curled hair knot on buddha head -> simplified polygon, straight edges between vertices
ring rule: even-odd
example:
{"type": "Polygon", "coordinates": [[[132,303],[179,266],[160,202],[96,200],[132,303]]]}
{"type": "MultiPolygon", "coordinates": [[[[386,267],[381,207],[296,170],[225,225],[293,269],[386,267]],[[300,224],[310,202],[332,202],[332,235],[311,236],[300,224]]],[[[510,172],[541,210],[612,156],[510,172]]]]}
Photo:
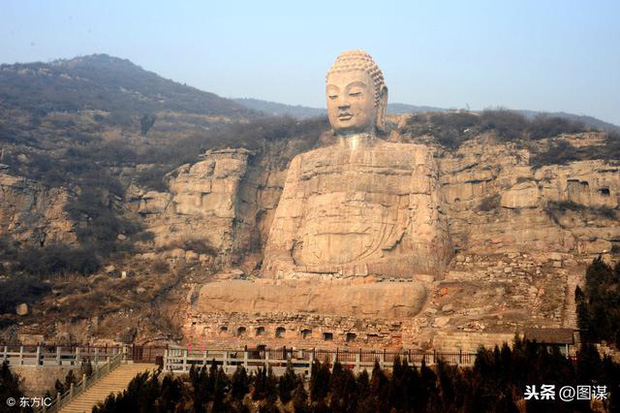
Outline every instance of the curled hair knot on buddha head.
{"type": "Polygon", "coordinates": [[[355,71],[359,70],[364,71],[370,75],[374,84],[374,98],[375,106],[379,106],[381,103],[381,99],[384,94],[387,94],[387,87],[385,83],[383,73],[368,53],[362,50],[350,50],[348,51],[343,51],[338,57],[326,75],[326,81],[331,73],[355,71]]]}
{"type": "MultiPolygon", "coordinates": [[[[371,56],[367,52],[360,50],[349,50],[341,53],[327,73],[326,80],[326,85],[328,89],[333,82],[342,81],[343,75],[351,74],[351,78],[343,77],[350,82],[355,77],[354,72],[366,73],[371,84],[367,84],[368,90],[372,95],[372,99],[367,102],[372,106],[367,109],[373,112],[368,116],[359,116],[355,119],[348,117],[348,113],[343,113],[344,119],[341,121],[337,116],[337,105],[346,105],[346,102],[331,103],[335,101],[328,99],[328,113],[333,130],[339,132],[356,130],[351,124],[356,122],[361,122],[365,119],[372,119],[369,123],[368,132],[372,133],[377,132],[385,132],[385,119],[387,111],[387,101],[388,91],[382,72],[371,56]],[[330,114],[330,104],[332,108],[330,114]]],[[[336,95],[332,95],[333,100],[336,95]]]]}

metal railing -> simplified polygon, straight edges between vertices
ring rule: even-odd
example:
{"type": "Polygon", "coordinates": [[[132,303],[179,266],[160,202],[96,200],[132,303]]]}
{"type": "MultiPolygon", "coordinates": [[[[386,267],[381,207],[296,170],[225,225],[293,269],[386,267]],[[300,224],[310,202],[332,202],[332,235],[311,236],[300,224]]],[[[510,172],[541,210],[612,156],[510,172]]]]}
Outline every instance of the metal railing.
{"type": "Polygon", "coordinates": [[[71,383],[69,390],[63,394],[57,393],[56,399],[48,406],[43,405],[42,407],[36,410],[36,412],[55,413],[59,411],[62,407],[67,405],[72,401],[102,378],[119,367],[124,358],[124,352],[119,352],[108,359],[106,363],[101,366],[97,364],[95,365],[93,373],[89,376],[85,374],[82,375],[82,379],[76,384],[71,383]]]}

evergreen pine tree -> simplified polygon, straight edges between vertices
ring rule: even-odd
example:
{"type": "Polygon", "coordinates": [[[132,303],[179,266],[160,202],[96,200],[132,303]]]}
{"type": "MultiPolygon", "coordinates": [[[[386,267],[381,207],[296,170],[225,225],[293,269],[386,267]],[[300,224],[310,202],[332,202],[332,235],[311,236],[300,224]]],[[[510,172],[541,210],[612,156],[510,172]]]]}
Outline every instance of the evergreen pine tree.
{"type": "Polygon", "coordinates": [[[246,370],[243,365],[238,365],[237,368],[232,377],[231,390],[231,396],[236,400],[241,401],[249,391],[249,387],[250,381],[246,370]]]}

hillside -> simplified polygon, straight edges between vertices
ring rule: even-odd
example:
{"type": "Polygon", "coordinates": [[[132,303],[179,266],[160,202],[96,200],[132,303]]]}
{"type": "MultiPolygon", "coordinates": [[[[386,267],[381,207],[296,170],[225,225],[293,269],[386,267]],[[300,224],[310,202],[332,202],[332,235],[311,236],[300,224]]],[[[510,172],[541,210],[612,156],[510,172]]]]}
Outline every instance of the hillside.
{"type": "Polygon", "coordinates": [[[4,109],[19,109],[41,114],[52,112],[73,112],[87,110],[101,110],[117,116],[137,115],[167,111],[204,115],[221,116],[251,116],[252,111],[228,99],[165,79],[154,73],[147,71],[127,60],[101,54],[96,54],[67,60],[59,60],[48,63],[36,63],[5,65],[0,65],[0,100],[4,109]]]}
{"type": "MultiPolygon", "coordinates": [[[[322,108],[317,108],[298,105],[290,105],[257,99],[241,98],[232,100],[249,109],[264,113],[265,115],[274,116],[290,116],[299,119],[305,119],[326,114],[326,110],[322,108]]],[[[620,131],[620,126],[586,115],[579,115],[563,112],[544,112],[529,110],[516,110],[514,111],[521,114],[531,121],[538,116],[542,116],[559,118],[581,123],[590,128],[607,131],[620,131]]],[[[400,103],[388,103],[388,114],[395,115],[424,113],[447,112],[455,112],[455,109],[442,108],[430,106],[424,106],[400,103]]],[[[479,113],[482,111],[471,111],[475,113],[479,113]]]]}
{"type": "MultiPolygon", "coordinates": [[[[326,109],[322,108],[317,108],[300,105],[291,105],[263,100],[250,98],[235,98],[234,101],[247,108],[264,114],[270,116],[290,116],[297,119],[307,119],[313,117],[326,115],[326,109]]],[[[426,112],[440,112],[447,111],[447,109],[425,106],[420,106],[397,103],[390,103],[388,106],[388,114],[406,114],[426,112]]]]}
{"type": "MultiPolygon", "coordinates": [[[[311,152],[327,154],[335,140],[325,116],[300,121],[291,117],[266,117],[247,109],[236,112],[237,103],[170,82],[119,59],[91,55],[88,70],[68,72],[42,64],[3,66],[2,73],[21,82],[22,94],[13,82],[2,81],[3,101],[0,110],[0,283],[0,337],[15,342],[17,334],[38,333],[58,342],[116,339],[128,342],[178,340],[200,319],[190,320],[183,303],[198,294],[198,286],[219,277],[257,277],[265,258],[265,247],[294,156],[311,152]],[[15,314],[15,307],[23,302],[32,308],[26,318],[15,314]],[[201,101],[204,112],[193,112],[192,96],[201,101]],[[118,71],[104,69],[110,65],[118,67],[118,71]]],[[[426,148],[434,153],[428,175],[437,177],[456,255],[450,264],[446,289],[455,296],[437,297],[420,323],[420,341],[431,336],[433,324],[455,330],[488,328],[503,334],[515,324],[534,323],[556,326],[568,319],[564,305],[579,265],[599,253],[620,251],[620,233],[617,225],[620,134],[596,131],[582,123],[552,116],[528,116],[504,110],[476,112],[457,111],[439,112],[430,111],[389,117],[391,132],[382,139],[391,148],[426,148]],[[541,321],[531,320],[518,309],[526,308],[532,286],[546,294],[533,313],[541,321]],[[481,309],[485,302],[500,302],[503,309],[481,309]],[[498,284],[486,292],[487,279],[492,276],[498,284]],[[503,318],[482,320],[487,311],[503,318]],[[470,299],[471,291],[484,291],[476,300],[470,299]],[[519,255],[529,250],[541,252],[535,256],[519,255]],[[525,270],[517,269],[517,260],[523,260],[525,270]],[[548,252],[564,253],[550,260],[548,252]],[[455,311],[459,318],[447,319],[455,311]]],[[[381,331],[367,333],[371,340],[392,340],[388,325],[381,331]]],[[[220,325],[209,324],[207,330],[220,337],[220,325]]],[[[406,337],[412,330],[396,331],[394,337],[406,337]]],[[[316,165],[328,165],[331,158],[325,155],[316,165]]],[[[341,175],[323,184],[338,185],[341,175]]],[[[392,178],[394,166],[382,166],[392,178]]],[[[248,320],[239,317],[239,326],[250,325],[248,320]]],[[[379,159],[390,163],[394,156],[379,159]]],[[[55,64],[63,67],[74,60],[55,64]]]]}

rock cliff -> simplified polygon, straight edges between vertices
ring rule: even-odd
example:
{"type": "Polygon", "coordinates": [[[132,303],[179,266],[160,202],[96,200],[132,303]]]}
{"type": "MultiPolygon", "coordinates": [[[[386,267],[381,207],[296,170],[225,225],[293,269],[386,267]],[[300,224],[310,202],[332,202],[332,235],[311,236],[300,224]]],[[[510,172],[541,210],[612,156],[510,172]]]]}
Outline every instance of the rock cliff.
{"type": "MultiPolygon", "coordinates": [[[[298,140],[278,140],[260,149],[233,148],[207,151],[197,162],[183,165],[166,175],[166,192],[129,185],[124,208],[136,214],[152,237],[138,242],[136,260],[168,259],[172,262],[205,262],[221,281],[187,281],[181,288],[191,289],[180,309],[186,339],[220,343],[278,344],[286,337],[288,345],[413,346],[448,346],[468,334],[493,334],[504,338],[523,326],[575,327],[574,287],[582,282],[583,265],[599,254],[616,258],[620,247],[619,207],[620,203],[620,160],[577,160],[555,164],[535,164],[532,159],[541,149],[563,139],[580,148],[604,146],[600,134],[590,132],[556,137],[527,145],[517,142],[501,143],[490,134],[481,134],[450,151],[435,142],[431,136],[416,139],[393,132],[387,141],[357,153],[334,150],[335,142],[324,136],[313,148],[298,140]],[[350,220],[356,216],[368,224],[350,232],[350,220]]],[[[23,243],[75,242],[74,225],[62,209],[71,195],[66,189],[50,189],[32,180],[0,173],[0,231],[23,243]]]]}
{"type": "Polygon", "coordinates": [[[63,209],[69,195],[66,190],[54,188],[50,189],[36,182],[22,177],[14,176],[0,172],[0,236],[10,236],[13,240],[25,245],[43,246],[47,243],[61,242],[68,243],[75,242],[76,238],[73,228],[73,224],[63,209]]]}

